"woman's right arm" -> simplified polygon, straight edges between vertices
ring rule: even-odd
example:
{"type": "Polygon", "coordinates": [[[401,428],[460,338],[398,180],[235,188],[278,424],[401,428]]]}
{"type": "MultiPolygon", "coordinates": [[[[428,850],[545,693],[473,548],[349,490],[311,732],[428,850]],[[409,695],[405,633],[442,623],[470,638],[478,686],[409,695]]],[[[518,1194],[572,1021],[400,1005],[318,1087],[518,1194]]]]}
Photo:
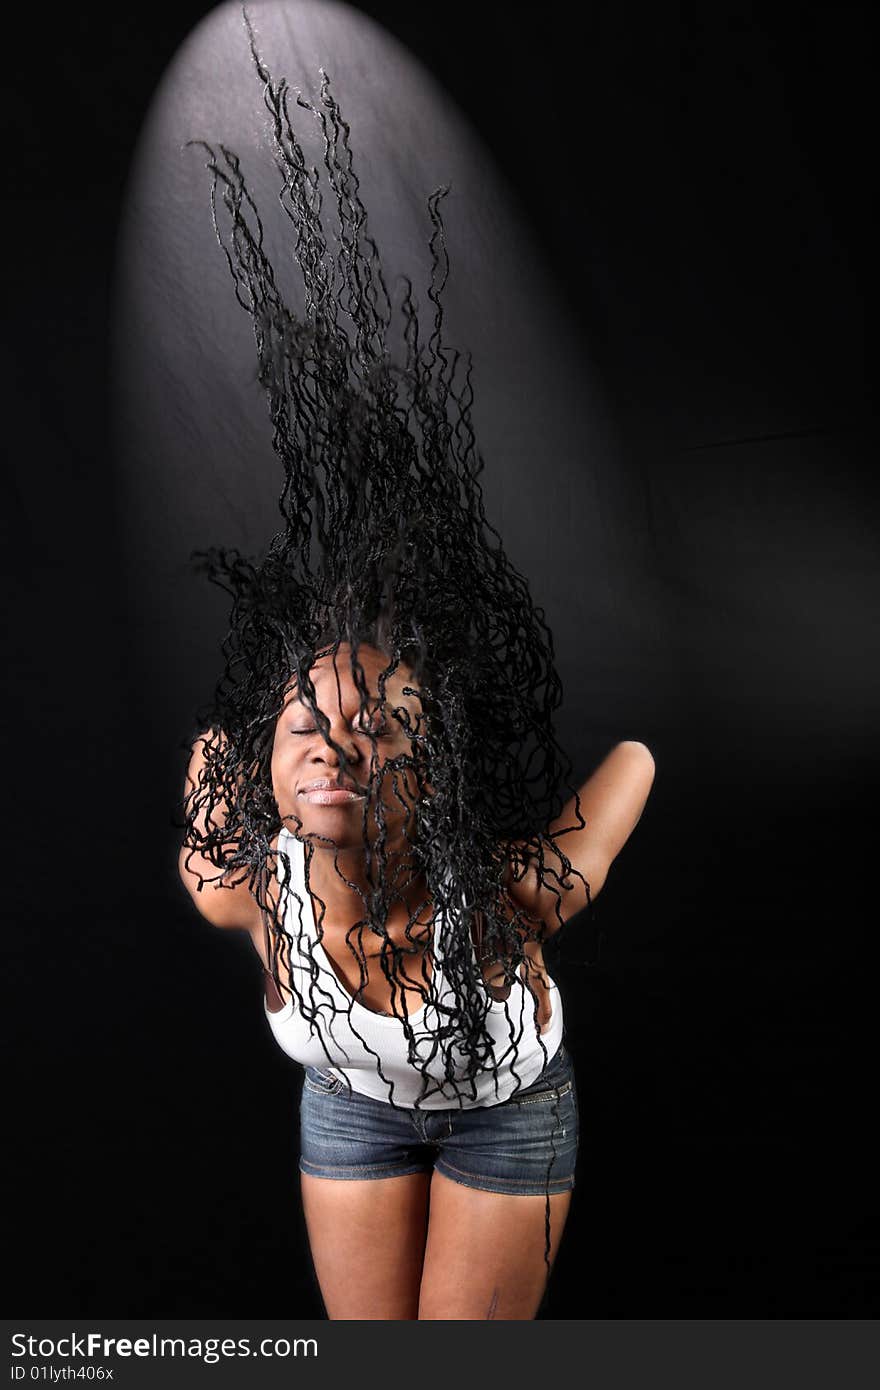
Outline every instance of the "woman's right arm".
{"type": "MultiPolygon", "coordinates": [[[[215,926],[253,930],[260,922],[260,909],[245,881],[235,882],[243,870],[236,870],[226,874],[190,844],[187,836],[181,848],[178,861],[181,878],[199,912],[215,926]]],[[[204,798],[207,789],[205,776],[206,752],[218,747],[223,738],[222,732],[207,730],[199,735],[194,743],[186,778],[185,799],[189,810],[193,798],[204,798]]],[[[198,806],[193,828],[204,835],[210,818],[210,829],[223,829],[228,809],[223,801],[198,806]]],[[[230,839],[228,847],[234,848],[234,840],[230,839]]]]}

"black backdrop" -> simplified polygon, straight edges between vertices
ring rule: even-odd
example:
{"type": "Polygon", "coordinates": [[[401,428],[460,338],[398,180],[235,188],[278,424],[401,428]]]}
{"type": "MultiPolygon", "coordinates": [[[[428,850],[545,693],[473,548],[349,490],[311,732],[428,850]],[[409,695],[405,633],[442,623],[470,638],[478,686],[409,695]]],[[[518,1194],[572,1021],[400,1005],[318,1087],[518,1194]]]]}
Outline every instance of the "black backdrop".
{"type": "MultiPolygon", "coordinates": [[[[871,1206],[868,919],[859,888],[872,869],[869,816],[877,772],[873,436],[864,365],[870,143],[866,40],[859,9],[800,9],[796,25],[774,7],[584,5],[577,36],[566,11],[456,2],[439,6],[363,5],[435,72],[493,152],[547,272],[570,307],[614,424],[625,532],[607,543],[626,558],[631,592],[607,598],[606,625],[619,633],[613,653],[579,629],[562,642],[562,671],[584,674],[584,693],[567,685],[565,727],[582,774],[616,737],[643,737],[654,749],[659,771],[650,805],[598,903],[599,963],[562,962],[586,1138],[576,1199],[547,1317],[859,1316],[877,1302],[876,1224],[871,1206]],[[633,599],[646,594],[650,619],[632,622],[633,599]]],[[[16,15],[4,94],[5,503],[6,855],[8,1213],[17,1312],[46,1316],[318,1315],[295,1193],[295,1076],[262,1024],[256,961],[245,942],[200,923],[174,880],[168,788],[177,776],[175,745],[193,713],[183,698],[176,727],[174,667],[145,681],[136,578],[141,537],[119,499],[118,461],[110,447],[110,331],[119,222],[134,143],[163,70],[205,7],[183,3],[108,14],[16,15]]],[[[552,553],[534,583],[554,585],[552,553]]]]}

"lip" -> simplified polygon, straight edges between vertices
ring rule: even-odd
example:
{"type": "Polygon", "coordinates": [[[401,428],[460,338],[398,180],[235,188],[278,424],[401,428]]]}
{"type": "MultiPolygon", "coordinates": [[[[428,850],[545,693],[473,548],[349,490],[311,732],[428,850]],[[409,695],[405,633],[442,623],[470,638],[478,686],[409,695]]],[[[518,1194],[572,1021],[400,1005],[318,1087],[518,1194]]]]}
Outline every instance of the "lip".
{"type": "Polygon", "coordinates": [[[362,801],[366,795],[353,784],[335,782],[328,778],[319,778],[300,787],[298,794],[311,804],[332,806],[362,801]]]}

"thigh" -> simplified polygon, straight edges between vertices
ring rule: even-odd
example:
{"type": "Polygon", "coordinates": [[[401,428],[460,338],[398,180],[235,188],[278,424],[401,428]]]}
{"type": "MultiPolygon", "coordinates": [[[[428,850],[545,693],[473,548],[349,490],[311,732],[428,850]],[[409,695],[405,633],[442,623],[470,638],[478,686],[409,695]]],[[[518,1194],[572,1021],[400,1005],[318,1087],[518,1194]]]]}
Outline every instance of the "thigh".
{"type": "Polygon", "coordinates": [[[419,1293],[426,1237],[430,1176],[421,1172],[400,1177],[366,1180],[328,1179],[301,1174],[302,1199],[312,1258],[329,1320],[413,1320],[418,1317],[419,1293]]]}
{"type": "Polygon", "coordinates": [[[459,1112],[450,1118],[448,1135],[442,1140],[431,1188],[430,1221],[420,1302],[420,1318],[469,1319],[531,1319],[537,1314],[548,1276],[547,1224],[549,1216],[549,1265],[556,1255],[570,1205],[578,1143],[578,1110],[574,1074],[569,1054],[562,1048],[538,1079],[520,1094],[497,1106],[459,1112]]]}
{"type": "MultiPolygon", "coordinates": [[[[535,1318],[546,1286],[545,1240],[546,1198],[542,1195],[511,1195],[464,1186],[435,1171],[431,1184],[429,1229],[425,1253],[418,1315],[420,1319],[497,1320],[527,1320],[535,1318]]],[[[570,1205],[570,1190],[550,1196],[550,1262],[555,1258],[570,1205]]]]}

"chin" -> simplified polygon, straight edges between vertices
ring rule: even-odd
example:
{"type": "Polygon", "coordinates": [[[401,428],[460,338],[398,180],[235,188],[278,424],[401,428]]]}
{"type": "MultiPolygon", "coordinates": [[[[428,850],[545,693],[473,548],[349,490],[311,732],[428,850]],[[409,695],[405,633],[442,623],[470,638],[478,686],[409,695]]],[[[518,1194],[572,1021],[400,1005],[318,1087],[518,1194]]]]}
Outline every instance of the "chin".
{"type": "MultiPolygon", "coordinates": [[[[318,814],[314,814],[314,808],[310,808],[310,813],[299,814],[300,826],[296,831],[298,838],[305,839],[313,837],[317,840],[324,839],[351,848],[364,846],[365,838],[360,816],[354,817],[349,813],[342,812],[337,808],[318,808],[318,814]]],[[[368,830],[368,839],[373,839],[372,835],[368,830]]]]}

